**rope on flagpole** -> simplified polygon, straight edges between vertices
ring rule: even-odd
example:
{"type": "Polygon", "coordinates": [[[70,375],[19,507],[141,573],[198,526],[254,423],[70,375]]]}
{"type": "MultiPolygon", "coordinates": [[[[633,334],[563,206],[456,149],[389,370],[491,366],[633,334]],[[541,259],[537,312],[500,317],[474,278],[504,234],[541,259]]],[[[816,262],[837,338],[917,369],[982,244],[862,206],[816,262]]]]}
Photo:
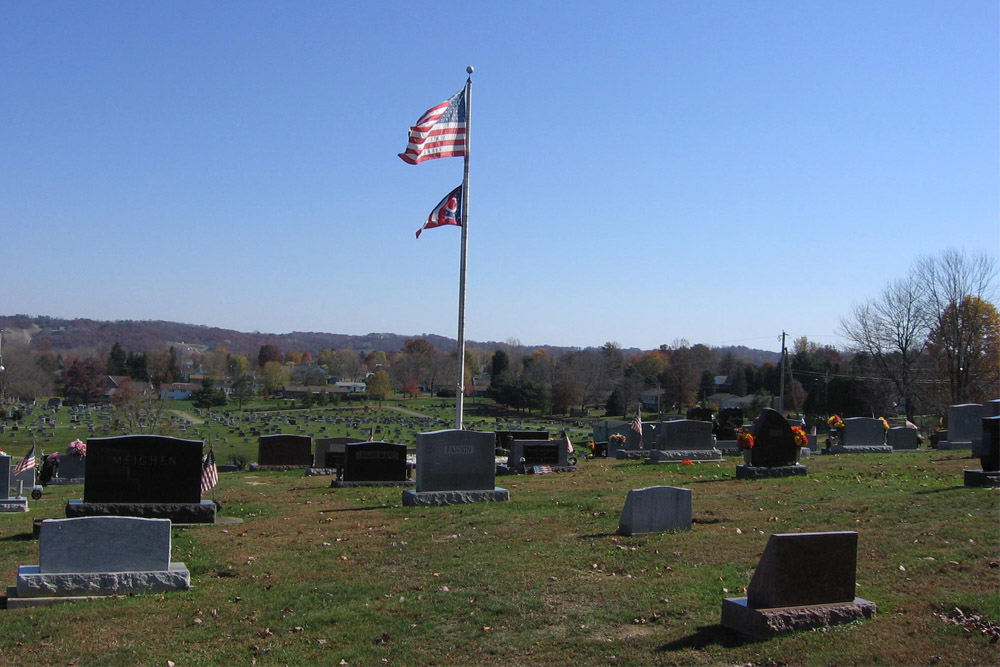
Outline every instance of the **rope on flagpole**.
{"type": "Polygon", "coordinates": [[[455,429],[463,430],[464,393],[465,329],[465,306],[468,238],[469,180],[471,143],[471,115],[472,85],[471,76],[474,69],[471,65],[466,68],[468,75],[465,87],[466,121],[464,166],[461,221],[462,225],[461,238],[460,278],[459,293],[457,372],[455,429]]]}

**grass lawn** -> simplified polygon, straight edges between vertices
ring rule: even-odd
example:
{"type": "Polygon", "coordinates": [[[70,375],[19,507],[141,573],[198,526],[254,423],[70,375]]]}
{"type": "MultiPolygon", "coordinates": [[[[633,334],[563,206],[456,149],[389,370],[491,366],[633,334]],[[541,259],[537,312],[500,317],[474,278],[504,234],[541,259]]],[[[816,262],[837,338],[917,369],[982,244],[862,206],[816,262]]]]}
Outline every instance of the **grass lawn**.
{"type": "MultiPolygon", "coordinates": [[[[399,488],[329,488],[330,479],[291,472],[224,473],[215,492],[223,516],[243,522],[174,530],[173,560],[186,563],[192,572],[192,591],[2,611],[1,664],[345,664],[350,665],[479,664],[972,665],[997,664],[1000,653],[987,632],[945,621],[952,610],[1000,621],[1000,492],[962,487],[962,470],[974,462],[959,452],[813,456],[807,477],[754,481],[735,481],[735,459],[718,464],[646,466],[634,461],[582,460],[577,473],[500,477],[497,484],[511,490],[511,502],[404,509],[399,488]],[[879,605],[875,620],[750,643],[719,626],[722,597],[742,595],[770,533],[858,530],[858,595],[879,605]],[[693,531],[631,538],[615,535],[627,491],[655,484],[693,488],[693,531]]],[[[0,515],[0,573],[6,586],[15,583],[17,565],[38,563],[37,542],[30,538],[32,518],[63,517],[65,500],[83,496],[81,486],[49,487],[28,514],[0,515]]]]}

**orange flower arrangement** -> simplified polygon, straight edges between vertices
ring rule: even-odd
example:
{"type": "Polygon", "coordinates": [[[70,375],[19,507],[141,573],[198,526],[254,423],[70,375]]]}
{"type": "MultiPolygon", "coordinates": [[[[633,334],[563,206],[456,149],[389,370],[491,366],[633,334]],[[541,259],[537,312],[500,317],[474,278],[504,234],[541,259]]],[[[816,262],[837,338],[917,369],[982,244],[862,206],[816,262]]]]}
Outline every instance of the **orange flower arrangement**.
{"type": "Polygon", "coordinates": [[[743,450],[746,449],[750,449],[754,446],[755,440],[753,433],[744,428],[739,428],[737,432],[737,442],[739,449],[743,450]]]}
{"type": "Polygon", "coordinates": [[[803,427],[801,426],[792,426],[791,429],[793,433],[796,446],[803,447],[808,446],[808,439],[803,427]]]}

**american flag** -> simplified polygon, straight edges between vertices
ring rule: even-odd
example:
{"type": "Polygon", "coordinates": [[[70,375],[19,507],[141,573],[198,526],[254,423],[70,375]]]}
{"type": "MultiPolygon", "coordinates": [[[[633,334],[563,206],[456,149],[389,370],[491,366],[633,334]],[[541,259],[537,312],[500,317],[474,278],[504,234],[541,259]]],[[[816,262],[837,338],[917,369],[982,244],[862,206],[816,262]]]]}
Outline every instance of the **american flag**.
{"type": "Polygon", "coordinates": [[[464,157],[466,153],[466,114],[465,87],[447,100],[426,111],[409,131],[409,142],[404,153],[399,154],[400,158],[410,164],[417,164],[427,160],[448,157],[464,157]]]}
{"type": "Polygon", "coordinates": [[[203,494],[212,489],[218,483],[218,472],[214,455],[214,449],[211,449],[205,459],[203,466],[201,480],[201,492],[203,494]]]}
{"type": "Polygon", "coordinates": [[[534,474],[549,474],[553,472],[551,466],[545,465],[534,465],[533,470],[534,474]]]}
{"type": "Polygon", "coordinates": [[[640,408],[637,407],[637,412],[631,423],[631,430],[637,433],[640,438],[642,437],[642,428],[641,413],[640,408]]]}
{"type": "Polygon", "coordinates": [[[29,469],[34,469],[36,464],[35,455],[35,446],[33,445],[25,456],[17,465],[13,470],[13,474],[16,475],[21,473],[29,469]]]}
{"type": "Polygon", "coordinates": [[[446,225],[454,225],[461,226],[462,186],[458,186],[441,200],[438,204],[432,211],[422,228],[416,232],[416,238],[418,238],[423,230],[446,225]]]}

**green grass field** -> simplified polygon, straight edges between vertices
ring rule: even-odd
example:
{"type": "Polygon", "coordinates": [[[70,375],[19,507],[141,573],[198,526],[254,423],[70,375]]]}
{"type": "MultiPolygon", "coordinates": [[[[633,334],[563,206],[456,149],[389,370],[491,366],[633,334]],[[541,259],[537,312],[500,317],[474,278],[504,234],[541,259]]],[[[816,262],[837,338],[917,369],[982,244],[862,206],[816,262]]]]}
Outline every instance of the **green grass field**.
{"type": "MultiPolygon", "coordinates": [[[[945,620],[955,608],[995,623],[1000,617],[1000,497],[997,490],[963,488],[961,472],[974,462],[957,451],[812,457],[807,477],[737,482],[734,459],[718,464],[647,466],[634,461],[582,460],[577,473],[499,477],[497,484],[511,490],[511,502],[404,509],[399,488],[329,489],[330,479],[293,472],[224,473],[215,492],[225,524],[174,530],[173,560],[186,563],[192,572],[192,591],[2,611],[1,664],[227,664],[468,665],[477,664],[974,665],[997,664],[1000,653],[983,625],[964,627],[945,620]],[[878,604],[878,616],[862,623],[748,643],[719,625],[722,597],[742,595],[770,533],[835,530],[859,531],[857,594],[878,604]],[[694,524],[692,531],[631,538],[615,535],[627,491],[656,484],[692,488],[694,524]]],[[[15,583],[17,565],[38,563],[37,542],[31,539],[31,519],[64,516],[65,500],[82,496],[81,486],[48,487],[28,514],[0,515],[0,573],[6,586],[15,583]]]]}

